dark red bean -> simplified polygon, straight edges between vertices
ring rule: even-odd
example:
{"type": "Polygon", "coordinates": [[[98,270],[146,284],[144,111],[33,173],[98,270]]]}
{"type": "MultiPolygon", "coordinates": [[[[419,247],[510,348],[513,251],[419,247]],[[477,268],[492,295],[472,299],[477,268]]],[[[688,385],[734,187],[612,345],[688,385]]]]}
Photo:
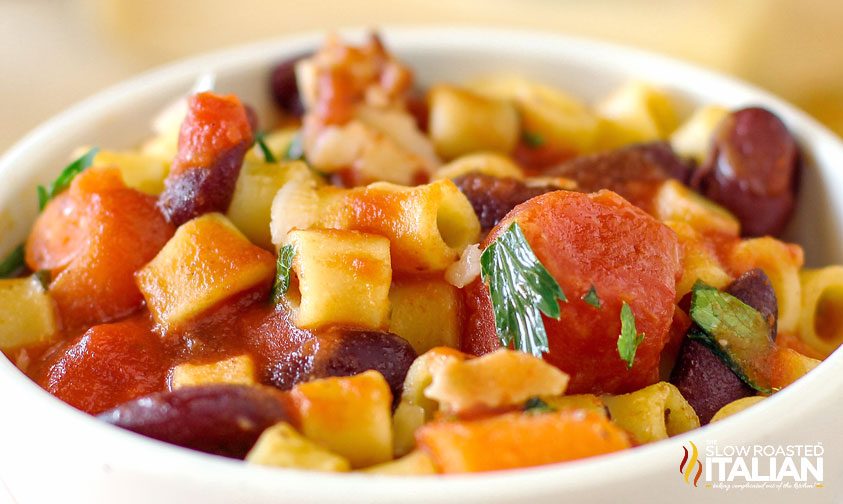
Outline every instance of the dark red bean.
{"type": "Polygon", "coordinates": [[[662,142],[635,145],[597,154],[575,158],[547,171],[547,175],[570,178],[577,182],[578,190],[586,192],[595,192],[602,189],[610,189],[637,206],[649,211],[654,193],[665,180],[672,178],[684,183],[690,178],[691,167],[675,154],[669,144],[662,142]]]}
{"type": "Polygon", "coordinates": [[[501,178],[475,173],[471,173],[456,178],[453,181],[469,201],[478,217],[483,231],[487,232],[500,222],[506,214],[516,206],[536,196],[559,189],[557,186],[545,185],[531,187],[526,185],[522,181],[512,178],[501,178]]]}
{"type": "Polygon", "coordinates": [[[777,320],[778,308],[776,295],[769,278],[761,269],[753,269],[744,273],[727,287],[726,292],[736,297],[762,314],[767,321],[770,328],[771,339],[775,339],[777,330],[777,320]]]}
{"type": "Polygon", "coordinates": [[[780,235],[793,213],[798,182],[799,150],[795,140],[781,120],[773,113],[762,108],[753,107],[735,111],[721,123],[714,135],[711,152],[706,163],[694,174],[692,185],[703,194],[732,211],[741,223],[743,236],[780,235]]]}
{"type": "Polygon", "coordinates": [[[305,112],[303,103],[301,99],[297,84],[295,69],[296,64],[302,59],[309,57],[311,53],[306,53],[292,57],[277,64],[272,71],[270,82],[270,87],[272,95],[277,105],[285,112],[296,117],[301,117],[305,112]]]}
{"type": "Polygon", "coordinates": [[[405,340],[396,335],[387,332],[334,329],[304,341],[298,350],[290,353],[274,366],[272,383],[282,389],[289,389],[297,383],[314,379],[337,376],[350,376],[369,370],[375,370],[381,373],[389,384],[395,398],[399,398],[408,369],[417,356],[411,345],[405,340]]]}
{"type": "Polygon", "coordinates": [[[123,404],[98,416],[102,420],[125,429],[162,441],[203,452],[234,458],[243,459],[265,429],[280,421],[291,421],[283,394],[271,388],[256,386],[218,385],[205,385],[178,389],[174,391],[154,394],[123,404]]]}

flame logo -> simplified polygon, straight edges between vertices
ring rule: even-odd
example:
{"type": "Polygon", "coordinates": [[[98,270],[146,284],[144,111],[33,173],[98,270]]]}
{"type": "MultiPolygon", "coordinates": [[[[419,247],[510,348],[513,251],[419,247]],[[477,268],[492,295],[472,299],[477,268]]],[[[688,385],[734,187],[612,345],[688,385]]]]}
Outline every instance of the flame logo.
{"type": "Polygon", "coordinates": [[[702,466],[697,455],[699,455],[697,447],[693,442],[689,442],[691,446],[691,451],[689,452],[688,448],[683,446],[684,454],[683,458],[679,466],[680,472],[683,476],[685,483],[689,485],[691,476],[694,472],[696,468],[696,475],[694,476],[693,483],[694,487],[697,487],[700,478],[702,474],[702,466]]]}

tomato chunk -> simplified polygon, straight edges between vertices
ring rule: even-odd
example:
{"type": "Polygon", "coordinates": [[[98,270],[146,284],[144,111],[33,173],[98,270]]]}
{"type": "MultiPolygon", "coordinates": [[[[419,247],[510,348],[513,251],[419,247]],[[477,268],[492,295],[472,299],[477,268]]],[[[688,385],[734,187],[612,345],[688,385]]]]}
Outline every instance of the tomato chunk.
{"type": "Polygon", "coordinates": [[[152,323],[149,314],[145,313],[117,323],[94,326],[82,335],[66,344],[48,359],[41,370],[32,376],[38,384],[58,398],[79,409],[92,414],[96,414],[138,397],[166,389],[168,362],[159,336],[152,331],[152,323]]]}
{"type": "MultiPolygon", "coordinates": [[[[603,191],[592,194],[556,191],[532,199],[514,208],[490,234],[482,245],[486,246],[514,221],[520,225],[535,254],[562,287],[568,298],[568,303],[561,303],[561,320],[543,319],[548,336],[550,350],[543,358],[572,376],[568,390],[572,393],[614,393],[627,392],[655,383],[658,379],[659,356],[667,341],[674,310],[675,285],[680,271],[681,250],[674,232],[613,192],[603,191]],[[637,332],[645,334],[630,370],[618,354],[617,343],[620,332],[620,310],[624,302],[628,303],[635,317],[637,332]],[[593,285],[601,302],[601,308],[596,308],[581,299],[593,285]]],[[[500,347],[487,288],[479,279],[466,287],[468,318],[467,332],[463,335],[462,346],[464,351],[477,354],[486,353],[500,347]]]]}
{"type": "Polygon", "coordinates": [[[134,273],[154,257],[175,231],[157,209],[155,198],[125,186],[117,169],[90,169],[77,176],[69,190],[51,201],[37,220],[27,243],[26,257],[29,267],[34,270],[50,270],[53,277],[49,290],[58,307],[64,328],[82,328],[127,316],[142,306],[143,298],[134,281],[134,273]]]}

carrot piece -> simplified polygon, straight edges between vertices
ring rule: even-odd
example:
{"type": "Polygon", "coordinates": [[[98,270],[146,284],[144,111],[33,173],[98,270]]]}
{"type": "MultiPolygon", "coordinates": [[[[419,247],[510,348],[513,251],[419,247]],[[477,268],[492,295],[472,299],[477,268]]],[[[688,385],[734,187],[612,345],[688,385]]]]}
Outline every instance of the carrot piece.
{"type": "Polygon", "coordinates": [[[421,427],[416,433],[416,440],[419,447],[431,456],[439,470],[445,473],[459,473],[489,471],[520,468],[569,461],[608,453],[625,449],[631,446],[629,438],[625,432],[598,413],[582,410],[565,410],[557,412],[540,414],[511,413],[477,420],[450,422],[433,422],[421,427]]]}

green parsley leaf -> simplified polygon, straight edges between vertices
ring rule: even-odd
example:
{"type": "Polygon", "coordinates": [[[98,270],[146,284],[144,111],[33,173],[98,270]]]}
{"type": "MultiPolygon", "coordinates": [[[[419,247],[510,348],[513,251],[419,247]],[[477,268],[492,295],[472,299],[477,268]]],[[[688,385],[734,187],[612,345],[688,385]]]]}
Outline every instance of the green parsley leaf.
{"type": "Polygon", "coordinates": [[[287,292],[290,286],[290,281],[293,258],[295,254],[295,250],[292,243],[284,246],[280,249],[276,265],[276,278],[272,290],[273,302],[277,303],[281,301],[282,296],[287,292]]]}
{"type": "Polygon", "coordinates": [[[285,160],[305,160],[304,146],[303,148],[301,133],[300,132],[295,134],[288,147],[284,157],[285,160]]]}
{"type": "Polygon", "coordinates": [[[638,333],[636,328],[634,315],[629,305],[624,301],[620,312],[621,326],[621,332],[618,339],[617,346],[618,352],[622,360],[626,361],[628,369],[632,367],[638,346],[642,343],[645,336],[643,333],[638,333]]]}
{"type": "Polygon", "coordinates": [[[277,160],[274,155],[265,142],[265,136],[264,132],[260,131],[255,134],[255,142],[261,151],[265,161],[268,163],[277,163],[277,160]]]}
{"type": "Polygon", "coordinates": [[[515,221],[481,253],[481,278],[489,289],[498,337],[504,346],[512,345],[515,349],[541,357],[542,353],[549,350],[547,336],[541,314],[558,320],[562,314],[558,302],[567,300],[561,287],[534,254],[519,225],[515,221]]]}
{"type": "Polygon", "coordinates": [[[698,281],[692,289],[690,316],[697,326],[688,332],[688,337],[701,342],[714,351],[719,358],[749,386],[762,393],[771,393],[771,386],[768,370],[765,365],[772,350],[772,343],[769,337],[769,325],[762,314],[736,297],[698,281]]]}
{"type": "Polygon", "coordinates": [[[582,300],[588,304],[598,309],[602,309],[602,302],[597,293],[595,286],[592,284],[590,288],[586,294],[581,297],[582,300]]]}
{"type": "Polygon", "coordinates": [[[535,396],[528,399],[525,403],[523,409],[524,412],[530,414],[537,414],[554,412],[557,410],[551,406],[539,397],[535,396]]]}
{"type": "Polygon", "coordinates": [[[24,258],[24,245],[20,244],[11,251],[0,263],[0,278],[6,278],[13,277],[23,269],[25,265],[24,258]]]}
{"type": "Polygon", "coordinates": [[[528,147],[532,148],[536,148],[540,147],[544,145],[544,138],[540,134],[532,132],[525,131],[522,136],[523,141],[528,147]]]}
{"type": "Polygon", "coordinates": [[[94,159],[99,150],[96,146],[82,156],[66,166],[55,180],[47,187],[38,185],[37,192],[40,210],[43,210],[48,202],[63,191],[68,188],[75,177],[80,173],[92,165],[94,159]]]}

